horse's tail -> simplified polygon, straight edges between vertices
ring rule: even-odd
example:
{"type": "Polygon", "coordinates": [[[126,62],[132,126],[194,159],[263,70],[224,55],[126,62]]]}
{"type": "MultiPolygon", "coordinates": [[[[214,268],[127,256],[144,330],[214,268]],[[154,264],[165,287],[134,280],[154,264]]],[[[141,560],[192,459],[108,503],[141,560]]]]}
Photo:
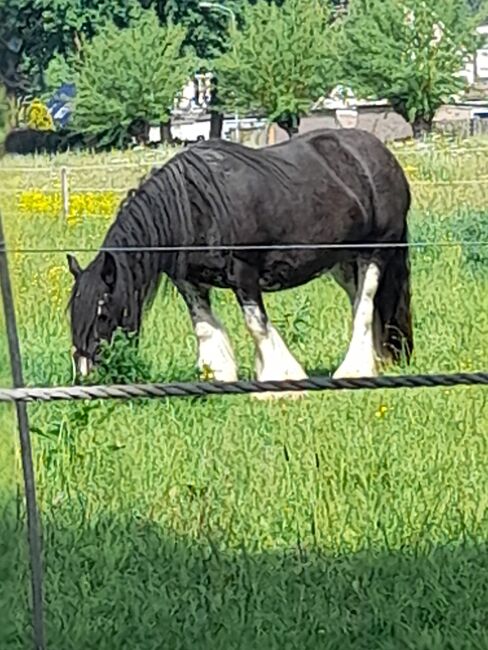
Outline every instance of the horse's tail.
{"type": "MultiPolygon", "coordinates": [[[[398,363],[403,359],[409,364],[414,347],[411,308],[411,287],[409,249],[407,245],[390,250],[380,279],[380,283],[375,298],[375,348],[381,359],[398,363]]],[[[408,232],[406,223],[400,243],[408,243],[408,232]]]]}

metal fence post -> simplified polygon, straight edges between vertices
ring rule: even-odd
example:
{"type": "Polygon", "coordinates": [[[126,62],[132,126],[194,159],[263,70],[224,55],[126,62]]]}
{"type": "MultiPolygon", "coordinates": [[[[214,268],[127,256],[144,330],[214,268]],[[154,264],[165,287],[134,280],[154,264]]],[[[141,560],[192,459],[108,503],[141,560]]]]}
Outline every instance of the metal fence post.
{"type": "MultiPolygon", "coordinates": [[[[36,500],[36,491],[27,407],[26,403],[18,401],[16,405],[26,503],[28,539],[31,574],[33,638],[35,650],[46,650],[44,639],[43,585],[42,555],[39,517],[36,500]]],[[[21,355],[15,314],[15,310],[9,273],[5,239],[1,214],[0,212],[0,282],[7,335],[12,376],[14,387],[24,387],[21,355]]]]}
{"type": "Polygon", "coordinates": [[[61,188],[62,206],[62,210],[64,219],[67,219],[69,214],[69,194],[68,173],[68,169],[64,165],[61,169],[61,188]]]}

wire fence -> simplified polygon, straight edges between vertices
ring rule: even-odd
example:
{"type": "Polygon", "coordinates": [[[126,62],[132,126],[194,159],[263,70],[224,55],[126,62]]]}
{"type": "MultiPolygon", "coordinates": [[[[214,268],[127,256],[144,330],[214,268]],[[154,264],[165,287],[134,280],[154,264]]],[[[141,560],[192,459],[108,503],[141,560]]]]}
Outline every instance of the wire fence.
{"type": "MultiPolygon", "coordinates": [[[[103,163],[89,163],[82,159],[78,164],[75,155],[59,164],[50,161],[47,165],[45,157],[41,157],[38,164],[10,164],[8,160],[0,164],[0,197],[14,197],[18,200],[29,200],[27,193],[41,193],[55,198],[59,206],[55,210],[66,220],[78,206],[89,194],[94,206],[99,197],[103,198],[111,193],[114,201],[129,192],[151,168],[163,165],[175,154],[169,150],[163,155],[159,152],[142,152],[141,157],[132,157],[125,159],[109,159],[103,163]]],[[[412,189],[417,190],[414,195],[414,205],[420,209],[427,208],[433,203],[445,202],[452,205],[457,202],[472,203],[478,207],[485,199],[488,177],[483,171],[482,162],[488,155],[488,147],[464,147],[440,149],[428,147],[422,148],[396,148],[394,153],[404,166],[412,189]],[[430,169],[432,161],[439,161],[439,166],[434,170],[430,169]],[[458,164],[461,156],[465,164],[458,164]],[[429,169],[424,168],[429,161],[429,169]]]]}
{"type": "MultiPolygon", "coordinates": [[[[6,199],[13,198],[28,205],[35,198],[31,195],[40,193],[50,199],[50,209],[67,221],[79,208],[79,204],[84,205],[84,199],[89,196],[91,208],[83,207],[88,210],[90,214],[97,214],[97,201],[104,201],[108,196],[114,204],[119,201],[132,190],[139,179],[134,178],[121,185],[116,184],[112,177],[98,178],[98,185],[88,179],[86,184],[81,184],[79,178],[76,185],[71,184],[69,175],[63,167],[59,173],[59,177],[43,177],[43,184],[35,183],[31,178],[24,182],[17,181],[14,188],[4,184],[0,189],[0,196],[6,199]]],[[[418,209],[428,209],[433,205],[443,202],[451,206],[461,203],[478,207],[484,202],[488,187],[488,177],[456,179],[409,180],[412,189],[416,191],[413,202],[414,207],[418,209]]]]}
{"type": "Polygon", "coordinates": [[[79,245],[60,247],[22,247],[14,246],[10,247],[0,243],[0,252],[20,254],[61,254],[73,252],[80,253],[97,253],[101,252],[118,253],[184,253],[207,252],[234,252],[304,250],[359,250],[404,249],[441,248],[472,247],[488,247],[488,240],[452,240],[440,241],[432,240],[430,241],[389,242],[372,242],[364,243],[352,241],[348,243],[302,243],[298,244],[234,245],[229,244],[219,245],[155,246],[141,246],[113,247],[109,246],[85,247],[79,245]]]}
{"type": "Polygon", "coordinates": [[[206,397],[220,395],[232,395],[286,393],[300,393],[310,391],[364,390],[409,388],[444,388],[458,386],[488,385],[488,372],[474,372],[470,373],[428,374],[348,378],[335,379],[323,376],[311,377],[301,380],[217,382],[213,381],[197,382],[182,382],[114,385],[18,388],[10,389],[0,388],[0,402],[46,402],[59,401],[155,399],[185,397],[206,397]]]}
{"type": "MultiPolygon", "coordinates": [[[[209,381],[89,386],[70,386],[26,387],[23,376],[14,306],[8,269],[8,254],[44,254],[74,252],[181,252],[186,253],[210,251],[293,250],[360,249],[404,248],[419,249],[430,247],[447,248],[463,246],[488,247],[488,240],[461,240],[396,242],[294,243],[275,245],[170,246],[150,247],[60,247],[7,246],[3,234],[0,214],[0,278],[14,384],[14,388],[0,387],[0,403],[13,403],[17,411],[26,500],[31,571],[32,615],[35,649],[45,650],[43,607],[43,578],[39,526],[28,417],[26,408],[28,403],[37,402],[96,400],[169,399],[177,397],[206,398],[214,396],[258,394],[262,396],[287,393],[299,394],[320,391],[439,388],[459,386],[488,386],[488,372],[406,375],[336,379],[326,376],[312,376],[302,380],[217,382],[209,381]]],[[[72,193],[110,191],[120,193],[130,191],[131,185],[95,186],[89,178],[85,185],[78,180],[76,184],[70,185],[70,175],[103,172],[108,174],[126,169],[145,171],[145,167],[167,163],[167,159],[142,159],[137,162],[122,161],[91,165],[67,165],[47,167],[0,166],[0,173],[24,174],[26,179],[12,179],[17,184],[15,190],[5,187],[0,188],[0,193],[4,195],[26,191],[22,183],[32,183],[37,175],[42,175],[43,183],[48,183],[51,191],[55,187],[62,196],[62,215],[68,216],[70,208],[70,197],[72,193]]],[[[411,186],[421,188],[488,187],[488,176],[478,178],[432,179],[411,180],[411,186]]],[[[476,149],[450,149],[447,155],[467,154],[487,156],[487,147],[476,149]]],[[[426,150],[396,152],[400,156],[423,156],[433,152],[426,150]]]]}
{"type": "MultiPolygon", "coordinates": [[[[0,170],[15,173],[46,173],[46,170],[58,170],[62,167],[66,167],[70,170],[80,170],[84,171],[129,168],[135,169],[149,165],[160,165],[165,163],[172,154],[172,149],[162,158],[161,152],[156,152],[152,155],[145,151],[140,154],[131,154],[136,160],[130,158],[124,159],[108,159],[103,163],[86,163],[82,154],[78,163],[76,159],[76,154],[72,154],[68,164],[62,153],[58,158],[61,162],[51,161],[47,166],[45,156],[34,157],[34,165],[29,158],[25,164],[12,164],[9,158],[4,159],[0,164],[0,170]]],[[[424,158],[430,155],[437,158],[456,157],[460,155],[483,156],[488,155],[488,146],[464,147],[453,147],[439,148],[433,145],[418,145],[414,147],[402,147],[395,143],[392,148],[397,157],[413,157],[424,158]]],[[[175,152],[179,148],[174,148],[175,152]]]]}

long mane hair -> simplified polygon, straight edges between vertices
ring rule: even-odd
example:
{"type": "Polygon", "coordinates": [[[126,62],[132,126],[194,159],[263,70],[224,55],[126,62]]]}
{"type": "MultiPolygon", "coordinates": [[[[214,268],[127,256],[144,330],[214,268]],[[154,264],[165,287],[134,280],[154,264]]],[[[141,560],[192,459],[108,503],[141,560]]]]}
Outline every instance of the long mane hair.
{"type": "MultiPolygon", "coordinates": [[[[230,158],[246,164],[260,174],[271,175],[285,188],[290,186],[289,170],[292,165],[277,157],[262,154],[259,150],[221,140],[199,143],[177,154],[163,165],[150,171],[136,189],[130,190],[119,206],[116,216],[102,243],[101,250],[87,268],[99,271],[107,255],[112,255],[116,281],[112,299],[125,309],[125,329],[139,331],[143,308],[151,304],[160,283],[163,271],[172,278],[185,277],[189,252],[148,250],[164,247],[209,246],[224,246],[242,242],[236,242],[235,226],[239,221],[239,206],[230,200],[225,175],[225,160],[230,158]]],[[[209,251],[204,253],[211,259],[213,266],[226,264],[226,253],[221,251],[209,251]]],[[[94,298],[85,290],[84,297],[88,303],[94,298]]],[[[76,290],[75,285],[70,302],[76,290]]]]}

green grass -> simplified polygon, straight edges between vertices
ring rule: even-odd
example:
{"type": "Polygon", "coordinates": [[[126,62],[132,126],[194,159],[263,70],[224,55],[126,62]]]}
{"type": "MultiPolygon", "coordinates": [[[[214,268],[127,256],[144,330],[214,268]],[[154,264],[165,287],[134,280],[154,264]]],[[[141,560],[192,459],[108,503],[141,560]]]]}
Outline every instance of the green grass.
{"type": "MultiPolygon", "coordinates": [[[[52,650],[261,649],[285,648],[459,650],[488,649],[488,553],[488,395],[485,388],[455,388],[310,394],[305,400],[262,403],[246,396],[190,400],[42,404],[30,406],[40,505],[43,517],[48,641],[52,650]]],[[[412,366],[394,372],[456,372],[488,368],[488,279],[485,250],[477,247],[430,248],[412,252],[416,352],[412,366]]],[[[63,254],[10,257],[28,384],[71,383],[68,324],[64,308],[71,282],[63,254]]],[[[266,297],[271,317],[309,372],[328,372],[339,363],[347,347],[350,322],[346,297],[329,278],[321,278],[300,289],[266,297]]],[[[195,344],[185,306],[170,285],[164,286],[145,322],[136,379],[195,379],[195,344]]],[[[19,650],[28,644],[25,555],[14,511],[10,506],[0,521],[0,608],[9,625],[0,625],[0,649],[19,650]]],[[[49,217],[18,218],[14,203],[4,204],[9,241],[46,247],[98,245],[108,224],[95,217],[73,227],[49,217]]],[[[488,221],[476,198],[454,208],[432,193],[428,212],[417,207],[412,214],[413,239],[488,238],[488,221]]],[[[233,338],[243,377],[252,376],[252,346],[233,298],[221,290],[216,297],[217,310],[233,338]]]]}

